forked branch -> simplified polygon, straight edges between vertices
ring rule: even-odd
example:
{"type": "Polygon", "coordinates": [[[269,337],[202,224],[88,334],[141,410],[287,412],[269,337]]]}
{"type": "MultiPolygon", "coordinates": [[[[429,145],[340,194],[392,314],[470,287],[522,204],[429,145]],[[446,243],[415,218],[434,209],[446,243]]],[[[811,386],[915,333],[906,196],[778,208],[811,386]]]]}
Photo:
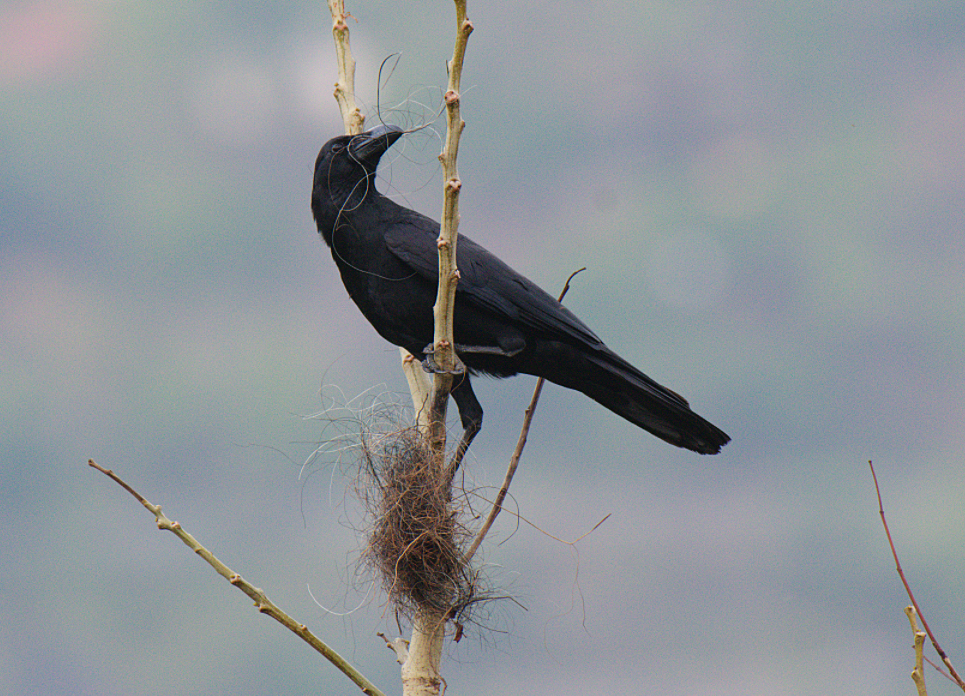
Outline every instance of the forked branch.
{"type": "Polygon", "coordinates": [[[902,568],[898,556],[885,516],[880,489],[877,480],[872,461],[869,462],[879,504],[879,512],[889,545],[896,565],[896,569],[914,609],[924,628],[935,650],[949,671],[950,678],[965,692],[965,683],[954,668],[945,652],[938,643],[936,638],[923,615],[902,568]]]}

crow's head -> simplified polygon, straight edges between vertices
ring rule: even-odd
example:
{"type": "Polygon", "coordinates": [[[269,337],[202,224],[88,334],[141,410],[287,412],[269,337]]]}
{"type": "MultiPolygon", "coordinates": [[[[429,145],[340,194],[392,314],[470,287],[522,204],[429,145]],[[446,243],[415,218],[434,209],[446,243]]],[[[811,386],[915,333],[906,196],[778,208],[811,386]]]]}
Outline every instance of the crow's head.
{"type": "Polygon", "coordinates": [[[345,135],[332,138],[321,148],[315,165],[312,206],[318,218],[318,206],[334,206],[340,209],[347,204],[360,202],[370,190],[374,190],[372,181],[381,157],[404,132],[400,127],[382,125],[357,135],[345,135]]]}

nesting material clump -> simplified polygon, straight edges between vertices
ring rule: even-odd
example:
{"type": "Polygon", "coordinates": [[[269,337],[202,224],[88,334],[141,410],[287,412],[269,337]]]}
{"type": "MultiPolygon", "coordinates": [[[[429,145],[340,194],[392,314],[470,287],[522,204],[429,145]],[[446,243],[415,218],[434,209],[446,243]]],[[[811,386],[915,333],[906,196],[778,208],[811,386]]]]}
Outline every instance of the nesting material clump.
{"type": "Polygon", "coordinates": [[[459,523],[459,511],[453,503],[450,484],[444,471],[435,471],[424,439],[415,427],[387,434],[363,438],[363,479],[360,486],[360,494],[374,520],[365,559],[381,576],[383,586],[390,600],[401,614],[411,617],[417,609],[432,609],[458,621],[476,600],[475,576],[464,560],[464,550],[471,532],[459,523]]]}

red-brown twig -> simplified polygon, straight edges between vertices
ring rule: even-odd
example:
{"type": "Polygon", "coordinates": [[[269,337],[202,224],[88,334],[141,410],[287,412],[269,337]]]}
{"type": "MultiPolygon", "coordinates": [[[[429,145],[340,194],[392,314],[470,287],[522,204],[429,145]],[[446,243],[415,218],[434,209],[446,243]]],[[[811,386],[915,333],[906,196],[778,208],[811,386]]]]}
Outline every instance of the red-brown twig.
{"type": "Polygon", "coordinates": [[[951,677],[960,688],[965,692],[965,684],[952,665],[947,655],[938,643],[925,618],[916,600],[902,568],[896,550],[884,513],[881,493],[877,480],[872,461],[868,460],[873,478],[879,505],[879,512],[889,545],[896,565],[896,569],[908,596],[934,648],[949,671],[951,677]]]}

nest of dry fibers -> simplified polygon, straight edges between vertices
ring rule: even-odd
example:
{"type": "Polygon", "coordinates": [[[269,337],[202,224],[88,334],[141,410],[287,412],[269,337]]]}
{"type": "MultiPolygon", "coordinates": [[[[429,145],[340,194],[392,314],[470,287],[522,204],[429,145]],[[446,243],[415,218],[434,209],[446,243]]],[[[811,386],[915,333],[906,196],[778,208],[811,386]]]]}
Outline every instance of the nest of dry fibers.
{"type": "Polygon", "coordinates": [[[478,600],[475,574],[464,560],[464,551],[472,532],[460,523],[460,506],[454,504],[451,486],[443,468],[434,464],[425,440],[417,428],[408,428],[387,434],[364,437],[362,442],[363,472],[359,493],[372,519],[371,530],[364,560],[380,575],[384,590],[399,613],[411,619],[417,610],[428,610],[456,620],[464,620],[467,609],[478,600]]]}

